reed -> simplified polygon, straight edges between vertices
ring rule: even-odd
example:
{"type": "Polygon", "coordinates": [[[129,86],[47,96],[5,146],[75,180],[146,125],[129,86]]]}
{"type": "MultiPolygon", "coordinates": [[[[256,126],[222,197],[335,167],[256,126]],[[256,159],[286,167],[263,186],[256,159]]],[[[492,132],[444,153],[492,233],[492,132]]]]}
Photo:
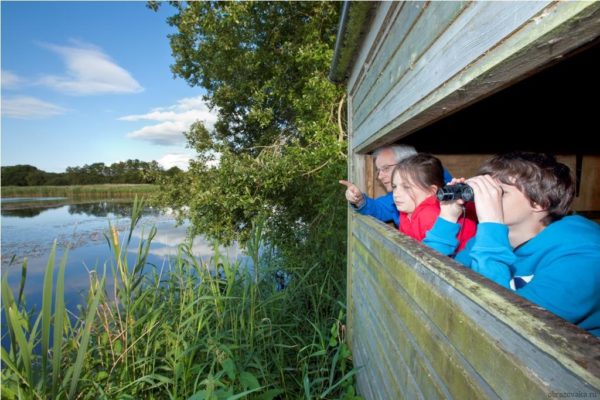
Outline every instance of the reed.
{"type": "Polygon", "coordinates": [[[159,185],[145,184],[99,184],[95,185],[81,185],[59,186],[2,186],[2,197],[65,197],[75,199],[79,199],[91,197],[104,196],[122,198],[133,198],[135,195],[146,196],[157,193],[159,189],[159,185]]]}
{"type": "MultiPolygon", "coordinates": [[[[180,244],[177,256],[157,267],[146,262],[150,243],[156,232],[154,228],[149,231],[136,249],[130,249],[131,234],[138,220],[143,203],[135,200],[130,231],[120,235],[110,225],[106,237],[113,257],[97,269],[113,268],[114,289],[108,292],[103,272],[90,274],[90,290],[78,316],[69,316],[64,304],[65,254],[58,268],[56,289],[50,284],[44,285],[42,312],[35,319],[28,310],[26,300],[16,302],[5,277],[2,281],[2,308],[6,315],[10,347],[2,350],[2,398],[29,399],[47,398],[62,399],[156,399],[171,398],[208,399],[308,399],[355,398],[351,355],[344,337],[345,306],[332,293],[344,293],[337,280],[326,272],[332,267],[315,264],[309,271],[288,269],[293,277],[287,288],[278,291],[272,277],[282,263],[273,252],[266,251],[261,236],[261,223],[256,224],[248,250],[254,264],[252,269],[217,252],[208,263],[195,258],[187,244],[180,244]],[[127,253],[136,253],[134,264],[128,264],[127,253]]],[[[46,270],[47,283],[53,280],[55,251],[54,245],[46,270]]]]}

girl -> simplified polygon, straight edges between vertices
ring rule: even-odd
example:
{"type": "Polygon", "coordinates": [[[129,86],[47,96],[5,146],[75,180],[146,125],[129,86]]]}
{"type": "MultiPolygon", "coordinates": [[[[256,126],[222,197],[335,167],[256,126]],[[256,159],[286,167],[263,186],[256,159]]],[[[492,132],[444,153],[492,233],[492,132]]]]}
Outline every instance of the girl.
{"type": "MultiPolygon", "coordinates": [[[[401,161],[395,168],[392,174],[392,186],[394,203],[399,213],[399,231],[419,241],[423,240],[426,234],[433,226],[440,213],[440,204],[436,197],[436,190],[444,185],[444,171],[440,160],[429,154],[421,153],[409,157],[401,161]]],[[[462,226],[456,237],[459,242],[458,250],[461,250],[469,239],[475,235],[476,225],[473,220],[463,217],[457,222],[462,226]]]]}

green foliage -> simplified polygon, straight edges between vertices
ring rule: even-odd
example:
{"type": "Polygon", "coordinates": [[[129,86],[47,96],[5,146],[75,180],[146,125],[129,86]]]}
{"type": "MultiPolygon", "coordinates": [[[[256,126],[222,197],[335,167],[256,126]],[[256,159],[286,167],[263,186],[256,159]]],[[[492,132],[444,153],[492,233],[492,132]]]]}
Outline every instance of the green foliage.
{"type": "Polygon", "coordinates": [[[65,185],[75,185],[106,184],[110,183],[117,184],[148,184],[153,183],[161,176],[169,177],[183,172],[176,167],[174,167],[165,172],[156,161],[146,162],[135,159],[111,164],[110,166],[100,162],[78,167],[68,167],[64,173],[51,173],[40,170],[33,166],[27,165],[3,166],[1,170],[2,176],[2,186],[16,186],[65,185]]]}
{"type": "MultiPolygon", "coordinates": [[[[136,195],[144,195],[148,197],[160,189],[157,185],[145,184],[103,184],[99,185],[81,185],[59,186],[8,186],[2,188],[2,197],[67,197],[75,200],[93,198],[113,198],[132,199],[136,195]]],[[[3,209],[7,204],[3,204],[3,209]]]]}
{"type": "MultiPolygon", "coordinates": [[[[342,346],[340,342],[330,342],[326,334],[345,299],[346,207],[338,180],[346,175],[346,158],[347,144],[343,125],[344,89],[329,82],[327,76],[333,53],[338,19],[339,4],[327,2],[171,2],[178,12],[167,21],[178,31],[170,37],[174,59],[172,71],[193,86],[202,86],[206,91],[205,100],[219,115],[213,130],[198,121],[186,134],[189,146],[198,153],[187,174],[161,180],[161,203],[179,209],[181,218],[189,218],[192,224],[191,235],[203,234],[222,243],[236,240],[255,249],[252,227],[262,226],[262,236],[273,254],[270,264],[289,273],[296,284],[286,295],[281,305],[289,328],[281,334],[298,342],[313,339],[296,354],[304,367],[290,374],[282,373],[286,383],[281,389],[289,393],[288,378],[293,380],[294,398],[325,398],[341,391],[350,399],[354,395],[351,374],[339,381],[321,373],[333,367],[348,374],[351,368],[342,363],[331,363],[331,358],[342,346]],[[307,320],[320,323],[306,324],[307,320]]],[[[291,349],[277,347],[275,362],[279,363],[291,349]]],[[[159,7],[159,3],[150,3],[151,8],[159,7]]],[[[337,355],[346,354],[347,348],[337,355]]]]}
{"type": "MultiPolygon", "coordinates": [[[[251,273],[248,268],[217,253],[209,264],[199,261],[185,244],[164,269],[145,270],[150,243],[156,231],[152,228],[142,239],[137,249],[132,249],[129,242],[143,204],[135,203],[129,234],[120,234],[110,226],[106,236],[113,256],[108,264],[114,271],[114,289],[108,290],[104,280],[91,273],[91,287],[86,304],[72,323],[64,304],[65,255],[59,268],[54,296],[50,285],[45,285],[43,312],[32,322],[24,300],[16,302],[4,275],[2,285],[2,308],[5,313],[10,339],[10,348],[2,348],[2,397],[9,399],[73,398],[82,399],[266,399],[355,399],[351,354],[345,341],[343,305],[337,303],[335,319],[321,313],[321,302],[330,302],[326,298],[332,287],[339,285],[317,265],[301,276],[295,276],[285,290],[277,291],[272,279],[276,264],[268,253],[261,252],[263,227],[257,224],[252,230],[251,257],[259,267],[251,273]],[[321,276],[321,285],[315,285],[311,276],[321,276]],[[137,254],[133,263],[126,255],[137,254]],[[50,340],[50,328],[55,338],[50,340]]],[[[54,274],[54,247],[46,271],[46,282],[51,282],[54,274]]]]}
{"type": "Polygon", "coordinates": [[[345,251],[337,253],[339,237],[345,237],[346,206],[340,199],[338,179],[346,173],[346,140],[340,124],[344,90],[328,82],[327,74],[334,47],[339,4],[326,2],[192,2],[173,4],[179,10],[168,22],[179,31],[170,37],[175,62],[171,68],[175,74],[207,90],[206,100],[219,113],[215,129],[210,131],[199,121],[187,133],[188,144],[197,151],[198,157],[186,175],[174,180],[163,179],[163,204],[188,210],[180,215],[191,218],[194,233],[202,233],[223,242],[246,241],[251,227],[256,220],[264,220],[267,241],[286,253],[310,241],[318,243],[332,239],[336,252],[326,251],[318,256],[334,255],[339,270],[343,269],[345,251]]]}

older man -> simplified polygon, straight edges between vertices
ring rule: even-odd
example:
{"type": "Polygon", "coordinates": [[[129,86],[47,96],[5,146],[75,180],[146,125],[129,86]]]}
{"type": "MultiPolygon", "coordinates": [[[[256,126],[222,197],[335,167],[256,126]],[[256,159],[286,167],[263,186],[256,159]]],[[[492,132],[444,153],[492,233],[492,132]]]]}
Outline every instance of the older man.
{"type": "MultiPolygon", "coordinates": [[[[397,227],[399,224],[399,213],[393,201],[392,184],[392,173],[395,166],[402,160],[417,153],[414,147],[406,145],[393,145],[381,147],[373,152],[377,174],[377,179],[382,183],[386,190],[387,194],[374,199],[361,192],[359,188],[351,182],[344,180],[338,181],[347,187],[345,196],[355,210],[361,214],[372,216],[384,222],[393,221],[397,227]]],[[[444,168],[444,179],[447,183],[453,178],[444,168]]]]}

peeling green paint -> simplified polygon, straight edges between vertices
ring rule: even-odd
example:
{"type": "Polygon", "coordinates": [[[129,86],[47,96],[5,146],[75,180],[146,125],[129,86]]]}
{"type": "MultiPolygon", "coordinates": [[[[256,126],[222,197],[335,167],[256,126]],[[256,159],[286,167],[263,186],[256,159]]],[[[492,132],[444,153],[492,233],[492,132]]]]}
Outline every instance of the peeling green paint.
{"type": "MultiPolygon", "coordinates": [[[[495,288],[462,267],[456,267],[431,251],[370,218],[357,216],[352,223],[351,263],[353,310],[353,322],[367,326],[357,334],[353,346],[379,360],[397,360],[392,363],[386,361],[387,368],[394,368],[393,374],[398,381],[414,380],[423,391],[426,386],[429,391],[426,398],[446,397],[445,392],[456,398],[518,398],[545,397],[552,388],[568,387],[591,390],[598,386],[598,377],[586,370],[583,375],[569,369],[572,363],[561,362],[573,355],[577,356],[577,350],[562,333],[546,321],[522,310],[519,303],[502,295],[503,289],[495,288]],[[561,346],[548,356],[544,350],[557,344],[561,346]],[[532,342],[524,333],[532,332],[536,340],[532,342]],[[518,324],[518,333],[512,328],[518,324]]],[[[600,354],[597,348],[591,352],[600,354]]]]}

